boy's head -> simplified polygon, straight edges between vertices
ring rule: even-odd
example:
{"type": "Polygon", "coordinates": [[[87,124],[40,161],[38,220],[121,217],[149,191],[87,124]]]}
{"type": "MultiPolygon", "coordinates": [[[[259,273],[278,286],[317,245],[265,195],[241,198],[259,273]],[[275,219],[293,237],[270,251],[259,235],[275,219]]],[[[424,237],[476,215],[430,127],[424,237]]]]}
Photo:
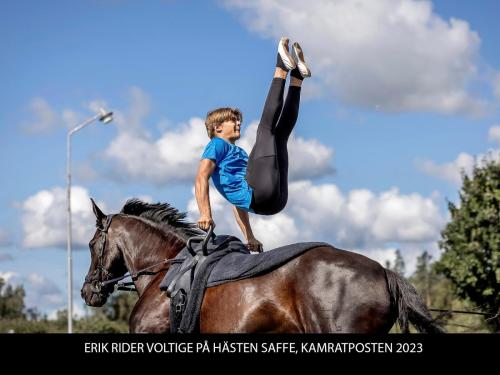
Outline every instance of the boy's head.
{"type": "Polygon", "coordinates": [[[240,127],[242,120],[242,114],[240,110],[236,108],[229,108],[219,108],[208,112],[205,122],[207,133],[210,139],[216,136],[232,141],[234,141],[240,138],[240,127]]]}

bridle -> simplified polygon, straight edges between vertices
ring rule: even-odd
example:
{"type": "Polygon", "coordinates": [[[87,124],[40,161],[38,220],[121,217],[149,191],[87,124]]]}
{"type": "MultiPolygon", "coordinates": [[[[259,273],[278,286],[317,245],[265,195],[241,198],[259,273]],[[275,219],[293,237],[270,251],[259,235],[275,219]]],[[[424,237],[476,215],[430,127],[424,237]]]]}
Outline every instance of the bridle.
{"type": "Polygon", "coordinates": [[[88,274],[85,278],[85,282],[91,285],[91,291],[95,293],[102,294],[102,287],[107,285],[106,281],[103,281],[103,275],[106,280],[113,279],[113,275],[110,271],[105,268],[103,264],[104,256],[104,251],[106,244],[107,240],[108,230],[115,215],[116,214],[111,214],[106,217],[106,220],[102,228],[98,226],[97,229],[101,232],[99,240],[98,249],[98,264],[96,268],[89,277],[88,274]]]}
{"type": "Polygon", "coordinates": [[[128,273],[122,276],[116,277],[108,270],[104,266],[104,252],[107,240],[108,230],[115,215],[117,214],[106,215],[106,220],[102,228],[98,224],[97,229],[101,232],[98,247],[98,263],[96,268],[91,275],[85,277],[85,283],[90,284],[91,290],[94,293],[103,295],[102,291],[103,287],[116,284],[118,290],[131,291],[136,291],[135,287],[130,287],[138,277],[145,275],[155,275],[162,271],[161,269],[157,271],[148,271],[151,269],[160,265],[176,261],[173,259],[165,259],[162,261],[140,270],[132,274],[128,273]],[[131,277],[133,281],[117,283],[127,277],[131,277]]]}

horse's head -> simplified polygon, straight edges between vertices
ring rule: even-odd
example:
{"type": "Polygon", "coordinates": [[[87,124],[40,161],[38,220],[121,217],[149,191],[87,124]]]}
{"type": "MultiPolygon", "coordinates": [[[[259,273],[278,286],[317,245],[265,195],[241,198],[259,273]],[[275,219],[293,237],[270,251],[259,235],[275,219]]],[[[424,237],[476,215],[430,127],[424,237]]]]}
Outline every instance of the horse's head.
{"type": "Polygon", "coordinates": [[[96,204],[93,199],[91,199],[94,213],[96,217],[96,231],[89,244],[91,256],[91,262],[89,270],[81,290],[81,295],[87,305],[97,307],[101,306],[106,302],[108,297],[113,291],[114,283],[108,283],[106,282],[125,273],[126,269],[122,254],[116,243],[118,231],[113,228],[113,219],[115,215],[105,215],[96,204]]]}

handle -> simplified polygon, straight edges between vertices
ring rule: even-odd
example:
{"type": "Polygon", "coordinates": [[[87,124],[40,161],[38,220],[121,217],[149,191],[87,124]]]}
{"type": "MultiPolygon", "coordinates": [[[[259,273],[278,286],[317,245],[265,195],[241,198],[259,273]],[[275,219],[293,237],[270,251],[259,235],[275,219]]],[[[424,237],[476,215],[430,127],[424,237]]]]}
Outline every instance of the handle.
{"type": "Polygon", "coordinates": [[[210,237],[212,237],[212,239],[215,239],[215,235],[213,232],[214,228],[212,224],[210,224],[209,229],[202,243],[202,247],[203,255],[207,256],[208,254],[207,245],[210,237]]]}
{"type": "Polygon", "coordinates": [[[210,224],[209,229],[206,235],[204,236],[194,236],[188,239],[186,246],[188,250],[193,257],[196,256],[196,253],[192,247],[191,243],[194,241],[198,242],[199,241],[203,241],[202,243],[202,247],[203,255],[208,255],[207,245],[208,243],[209,238],[215,239],[216,235],[213,232],[214,229],[212,224],[210,224]]]}

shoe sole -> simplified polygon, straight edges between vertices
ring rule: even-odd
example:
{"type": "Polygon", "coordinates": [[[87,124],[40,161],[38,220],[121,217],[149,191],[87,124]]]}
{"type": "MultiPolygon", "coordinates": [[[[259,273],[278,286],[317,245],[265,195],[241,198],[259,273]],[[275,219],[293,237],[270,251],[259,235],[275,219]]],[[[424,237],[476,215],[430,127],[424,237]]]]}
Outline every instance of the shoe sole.
{"type": "Polygon", "coordinates": [[[284,64],[287,68],[289,70],[293,70],[296,66],[296,65],[295,61],[289,51],[285,47],[288,43],[289,39],[284,37],[283,36],[280,40],[278,48],[278,52],[284,64]]]}
{"type": "Polygon", "coordinates": [[[299,70],[301,74],[304,78],[309,77],[311,77],[311,72],[305,62],[304,57],[302,50],[300,46],[297,42],[295,42],[292,47],[292,49],[293,57],[299,70]]]}

